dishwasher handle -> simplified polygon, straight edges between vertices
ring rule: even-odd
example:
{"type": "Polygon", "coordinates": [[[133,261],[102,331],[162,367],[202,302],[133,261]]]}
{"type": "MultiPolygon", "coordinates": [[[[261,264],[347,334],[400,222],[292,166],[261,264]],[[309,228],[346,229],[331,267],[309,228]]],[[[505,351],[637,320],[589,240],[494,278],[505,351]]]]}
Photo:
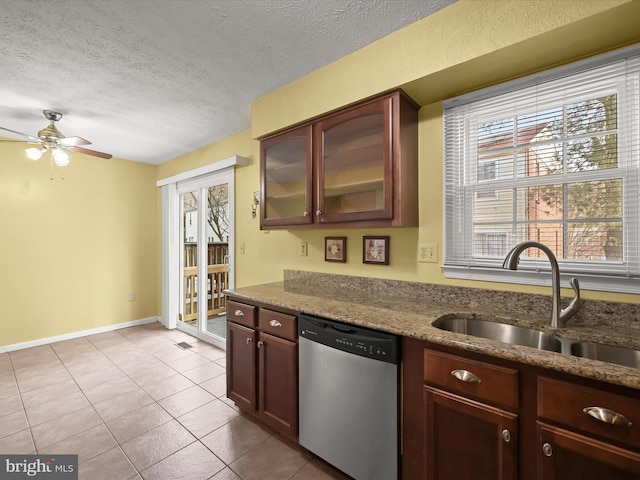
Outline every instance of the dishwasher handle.
{"type": "Polygon", "coordinates": [[[345,324],[307,315],[302,313],[299,317],[298,327],[300,339],[305,338],[311,341],[325,345],[332,348],[365,357],[383,361],[389,363],[399,364],[401,355],[400,336],[359,326],[345,324]]]}
{"type": "Polygon", "coordinates": [[[336,330],[341,333],[352,334],[356,333],[356,330],[353,329],[347,326],[340,325],[336,324],[326,324],[326,327],[336,330]]]}
{"type": "Polygon", "coordinates": [[[313,318],[302,314],[299,331],[304,331],[313,334],[334,335],[353,334],[357,333],[357,330],[347,325],[334,322],[318,318],[313,318]],[[337,332],[332,332],[331,330],[335,330],[337,332]]]}

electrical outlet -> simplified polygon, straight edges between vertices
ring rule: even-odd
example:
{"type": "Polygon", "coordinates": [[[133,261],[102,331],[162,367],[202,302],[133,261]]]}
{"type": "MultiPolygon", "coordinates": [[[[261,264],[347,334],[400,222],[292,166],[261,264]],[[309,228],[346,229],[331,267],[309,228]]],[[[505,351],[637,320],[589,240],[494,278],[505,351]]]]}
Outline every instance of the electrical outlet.
{"type": "Polygon", "coordinates": [[[429,243],[420,243],[418,247],[418,262],[423,263],[437,263],[437,244],[429,243]]]}
{"type": "Polygon", "coordinates": [[[306,257],[308,254],[308,243],[306,242],[301,242],[300,245],[300,256],[302,256],[306,257]]]}
{"type": "Polygon", "coordinates": [[[135,300],[135,292],[130,292],[129,295],[129,302],[134,302],[135,300]]]}

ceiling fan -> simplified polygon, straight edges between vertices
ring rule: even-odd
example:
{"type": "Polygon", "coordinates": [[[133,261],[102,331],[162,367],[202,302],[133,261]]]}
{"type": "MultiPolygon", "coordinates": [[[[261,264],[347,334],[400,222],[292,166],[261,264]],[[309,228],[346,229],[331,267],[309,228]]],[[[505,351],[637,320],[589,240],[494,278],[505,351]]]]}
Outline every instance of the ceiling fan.
{"type": "Polygon", "coordinates": [[[27,142],[34,144],[41,144],[41,148],[30,147],[24,150],[28,157],[35,161],[39,159],[45,151],[50,151],[54,162],[59,166],[64,166],[69,163],[68,156],[65,150],[73,151],[106,159],[111,159],[113,155],[81,147],[84,145],[89,145],[92,143],[81,137],[76,136],[72,137],[66,137],[56,128],[55,123],[63,117],[62,113],[50,110],[44,110],[43,115],[51,122],[48,126],[38,132],[36,137],[6,128],[0,127],[0,129],[25,138],[27,142]]]}

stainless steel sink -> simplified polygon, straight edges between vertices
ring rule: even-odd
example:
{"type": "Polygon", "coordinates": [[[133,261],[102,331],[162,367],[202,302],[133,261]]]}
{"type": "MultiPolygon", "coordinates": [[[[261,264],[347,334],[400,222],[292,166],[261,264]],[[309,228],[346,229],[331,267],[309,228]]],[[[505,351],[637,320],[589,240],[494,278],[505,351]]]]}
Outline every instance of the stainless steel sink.
{"type": "Polygon", "coordinates": [[[576,341],[570,345],[570,353],[575,356],[602,361],[635,368],[640,368],[640,351],[635,350],[628,348],[582,341],[576,341]]]}
{"type": "Polygon", "coordinates": [[[514,345],[518,345],[570,355],[635,368],[640,368],[640,351],[628,348],[566,338],[537,330],[498,322],[494,322],[473,318],[467,318],[451,316],[438,319],[432,324],[437,328],[456,333],[460,333],[502,342],[514,345]]]}
{"type": "Polygon", "coordinates": [[[445,317],[435,321],[432,325],[440,329],[498,341],[510,344],[519,345],[561,353],[562,349],[562,341],[557,337],[551,334],[537,330],[500,323],[471,318],[449,317],[445,317]]]}

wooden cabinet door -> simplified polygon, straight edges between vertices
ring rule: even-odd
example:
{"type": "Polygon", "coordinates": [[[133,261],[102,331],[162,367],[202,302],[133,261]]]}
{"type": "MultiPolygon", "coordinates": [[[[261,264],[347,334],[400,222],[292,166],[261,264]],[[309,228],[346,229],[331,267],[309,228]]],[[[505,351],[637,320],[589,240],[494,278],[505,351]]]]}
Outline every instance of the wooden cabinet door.
{"type": "Polygon", "coordinates": [[[563,480],[567,479],[596,480],[612,479],[640,480],[640,454],[636,453],[584,436],[556,427],[538,422],[538,428],[539,448],[537,456],[538,460],[538,480],[563,480]]]}
{"type": "Polygon", "coordinates": [[[517,466],[516,461],[518,436],[517,415],[471,400],[430,387],[425,387],[426,426],[425,430],[426,462],[425,468],[427,480],[517,480],[517,466]]]}
{"type": "Polygon", "coordinates": [[[227,349],[226,353],[227,361],[227,397],[235,401],[241,407],[255,413],[257,405],[256,376],[256,334],[255,330],[227,321],[227,349]]]}
{"type": "Polygon", "coordinates": [[[258,346],[259,356],[259,410],[262,420],[267,424],[290,437],[295,438],[298,432],[298,393],[297,344],[293,342],[264,333],[260,333],[258,346]]]}
{"type": "Polygon", "coordinates": [[[261,141],[261,197],[260,202],[261,228],[270,227],[310,224],[313,220],[312,201],[312,164],[311,125],[297,128],[270,138],[261,141]]]}
{"type": "Polygon", "coordinates": [[[386,219],[393,219],[393,159],[392,136],[392,98],[383,98],[326,118],[316,123],[314,132],[315,150],[316,204],[315,220],[320,223],[326,223],[386,219]]]}

